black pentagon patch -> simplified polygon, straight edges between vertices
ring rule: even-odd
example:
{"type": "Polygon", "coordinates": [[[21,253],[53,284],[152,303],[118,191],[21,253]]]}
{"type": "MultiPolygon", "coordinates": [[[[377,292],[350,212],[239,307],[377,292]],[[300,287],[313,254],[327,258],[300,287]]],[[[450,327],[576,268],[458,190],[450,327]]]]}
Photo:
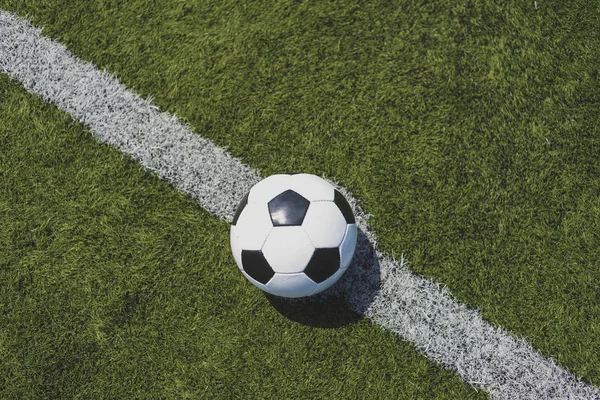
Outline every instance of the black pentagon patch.
{"type": "Polygon", "coordinates": [[[349,204],[343,195],[337,190],[335,190],[334,202],[338,207],[342,213],[348,225],[349,224],[355,224],[355,218],[352,210],[349,204]]]}
{"type": "Polygon", "coordinates": [[[232,220],[232,225],[236,225],[240,215],[243,210],[247,204],[248,202],[249,192],[247,192],[240,202],[236,210],[236,212],[233,221],[232,220]]]}
{"type": "Polygon", "coordinates": [[[242,250],[242,266],[245,272],[251,277],[262,284],[266,284],[275,274],[263,254],[261,250],[242,250]]]}
{"type": "Polygon", "coordinates": [[[273,226],[292,226],[301,225],[311,202],[291,189],[287,191],[283,192],[271,200],[268,204],[270,214],[273,226]]]}
{"type": "Polygon", "coordinates": [[[339,248],[319,248],[314,251],[313,255],[304,271],[306,275],[316,283],[321,283],[333,275],[338,271],[340,264],[339,248]]]}

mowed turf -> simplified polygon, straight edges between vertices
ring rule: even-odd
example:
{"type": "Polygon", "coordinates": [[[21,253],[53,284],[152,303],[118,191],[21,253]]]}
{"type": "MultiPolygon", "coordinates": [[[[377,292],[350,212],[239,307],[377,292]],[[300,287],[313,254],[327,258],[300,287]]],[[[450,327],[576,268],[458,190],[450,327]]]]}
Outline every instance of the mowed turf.
{"type": "Polygon", "coordinates": [[[0,74],[0,222],[0,398],[359,398],[363,396],[394,398],[484,399],[486,395],[463,383],[458,376],[421,356],[412,346],[344,309],[340,304],[300,310],[303,316],[288,310],[293,319],[282,316],[266,297],[243,278],[230,255],[228,224],[208,214],[195,203],[108,146],[97,143],[90,133],[67,115],[27,93],[17,83],[0,74]]]}
{"type": "Polygon", "coordinates": [[[126,85],[188,121],[194,129],[266,175],[277,172],[300,171],[327,175],[350,189],[369,213],[383,251],[407,254],[411,270],[445,283],[459,300],[480,310],[486,319],[524,337],[538,349],[592,384],[600,382],[600,225],[600,166],[596,159],[600,149],[598,60],[600,9],[581,0],[565,4],[557,1],[500,5],[482,1],[398,2],[391,5],[354,3],[252,2],[96,2],[43,0],[26,3],[2,0],[0,6],[32,17],[34,23],[69,47],[77,55],[113,72],[126,85]]]}

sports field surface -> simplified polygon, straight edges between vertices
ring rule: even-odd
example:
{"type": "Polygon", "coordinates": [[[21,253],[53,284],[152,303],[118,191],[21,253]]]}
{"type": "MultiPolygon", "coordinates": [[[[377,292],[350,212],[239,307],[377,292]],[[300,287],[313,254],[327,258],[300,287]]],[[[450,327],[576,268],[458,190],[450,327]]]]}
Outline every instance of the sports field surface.
{"type": "Polygon", "coordinates": [[[474,1],[323,2],[0,0],[0,398],[12,398],[398,399],[600,399],[600,17],[600,4],[583,1],[496,2],[474,1]],[[240,274],[229,249],[229,224],[239,200],[260,177],[289,172],[308,172],[329,179],[347,196],[356,213],[360,231],[356,259],[338,285],[312,300],[292,301],[265,295],[240,274]]]}

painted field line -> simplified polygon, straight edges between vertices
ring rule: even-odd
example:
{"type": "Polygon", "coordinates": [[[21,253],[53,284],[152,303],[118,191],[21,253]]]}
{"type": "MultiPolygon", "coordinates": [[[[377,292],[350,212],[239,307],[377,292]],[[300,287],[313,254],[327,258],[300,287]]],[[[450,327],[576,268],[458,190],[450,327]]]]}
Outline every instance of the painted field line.
{"type": "MultiPolygon", "coordinates": [[[[196,200],[211,213],[230,221],[238,201],[251,186],[261,179],[259,174],[210,142],[191,132],[173,116],[163,112],[125,87],[106,72],[76,58],[63,46],[41,35],[41,30],[13,14],[0,10],[0,71],[16,79],[28,90],[70,114],[89,128],[99,141],[112,145],[196,200]]],[[[357,249],[357,256],[343,283],[339,285],[352,308],[363,313],[375,322],[411,342],[428,357],[457,372],[468,383],[484,389],[495,399],[600,399],[600,391],[561,368],[552,360],[543,357],[524,340],[512,336],[502,329],[483,321],[478,313],[455,301],[449,292],[436,283],[413,274],[403,266],[404,260],[397,261],[375,250],[376,238],[368,227],[368,217],[345,189],[357,214],[357,222],[363,234],[357,249]],[[376,294],[367,302],[371,292],[376,294]]]]}

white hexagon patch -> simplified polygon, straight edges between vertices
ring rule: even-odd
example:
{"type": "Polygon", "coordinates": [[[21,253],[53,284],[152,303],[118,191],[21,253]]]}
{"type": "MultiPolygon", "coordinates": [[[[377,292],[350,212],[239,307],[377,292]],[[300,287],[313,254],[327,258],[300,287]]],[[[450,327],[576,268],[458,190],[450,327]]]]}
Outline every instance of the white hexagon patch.
{"type": "Polygon", "coordinates": [[[271,294],[294,298],[307,296],[312,294],[318,285],[314,282],[303,273],[282,274],[276,273],[266,286],[267,290],[271,294]]]}
{"type": "Polygon", "coordinates": [[[311,239],[315,247],[320,248],[325,248],[338,247],[342,241],[346,232],[346,228],[347,224],[341,212],[335,203],[328,201],[322,202],[314,202],[310,204],[302,226],[305,231],[311,239]]]}
{"type": "Polygon", "coordinates": [[[268,208],[266,204],[247,204],[238,219],[235,229],[231,229],[231,241],[237,241],[240,249],[247,250],[260,250],[265,240],[273,228],[268,208]]]}
{"type": "Polygon", "coordinates": [[[347,224],[347,231],[340,249],[341,253],[340,268],[345,270],[349,265],[353,257],[355,251],[357,240],[357,235],[358,233],[356,224],[347,224]]]}
{"type": "Polygon", "coordinates": [[[310,260],[314,251],[314,247],[301,226],[277,227],[272,229],[262,249],[264,255],[269,264],[276,273],[297,273],[302,272],[310,260]]]}
{"type": "Polygon", "coordinates": [[[291,176],[290,188],[298,193],[310,201],[334,201],[334,188],[329,182],[317,176],[309,174],[297,174],[291,176]]]}

